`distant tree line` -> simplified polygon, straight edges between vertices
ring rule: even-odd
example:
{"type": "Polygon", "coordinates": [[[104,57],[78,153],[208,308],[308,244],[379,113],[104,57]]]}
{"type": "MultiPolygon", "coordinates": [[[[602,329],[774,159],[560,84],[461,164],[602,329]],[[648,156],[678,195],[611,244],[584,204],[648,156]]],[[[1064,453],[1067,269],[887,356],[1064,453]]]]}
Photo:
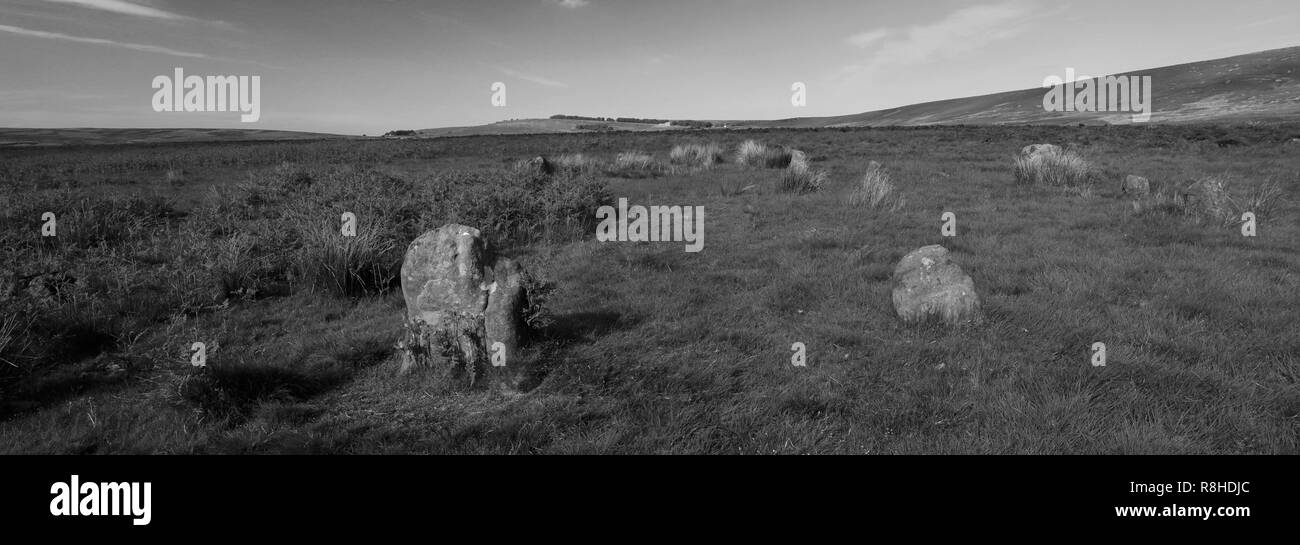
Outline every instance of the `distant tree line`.
{"type": "Polygon", "coordinates": [[[554,115],[549,118],[555,120],[567,120],[612,122],[616,120],[613,118],[593,117],[570,115],[554,115]]]}
{"type": "Polygon", "coordinates": [[[661,124],[668,123],[674,126],[679,126],[691,128],[710,128],[714,126],[712,122],[688,120],[672,120],[641,118],[623,117],[614,118],[604,117],[594,117],[570,115],[553,115],[549,119],[564,120],[591,121],[648,124],[661,124]]]}
{"type": "Polygon", "coordinates": [[[387,137],[395,137],[410,136],[414,136],[418,133],[414,130],[396,130],[387,132],[382,136],[387,137]]]}

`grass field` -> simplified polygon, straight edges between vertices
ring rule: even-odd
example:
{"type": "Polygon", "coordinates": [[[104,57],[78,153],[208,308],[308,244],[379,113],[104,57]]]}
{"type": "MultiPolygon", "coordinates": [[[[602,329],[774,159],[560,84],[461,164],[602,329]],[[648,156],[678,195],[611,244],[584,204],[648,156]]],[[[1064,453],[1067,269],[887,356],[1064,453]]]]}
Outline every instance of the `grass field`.
{"type": "Polygon", "coordinates": [[[958,127],[577,134],[400,140],[74,147],[57,150],[0,150],[0,267],[11,285],[0,296],[0,453],[1296,453],[1300,448],[1300,178],[1300,126],[958,127]],[[547,286],[548,323],[526,353],[534,380],[518,394],[464,388],[431,371],[398,377],[394,349],[405,309],[392,277],[409,240],[452,220],[478,227],[547,286]],[[987,319],[976,325],[902,324],[890,304],[891,273],[902,255],[928,244],[944,244],[974,281],[987,319]],[[705,251],[687,254],[682,243],[597,243],[592,228],[595,205],[622,198],[634,203],[705,207],[705,251]],[[1210,176],[1224,179],[1236,210],[1258,212],[1258,237],[1244,237],[1235,221],[1192,216],[1171,203],[1122,196],[1119,182],[1132,173],[1168,190],[1210,176]],[[1021,147],[1044,142],[1062,145],[1092,165],[1084,186],[1056,187],[1017,182],[1014,167],[1021,147]],[[737,166],[734,152],[746,139],[803,152],[816,184],[790,185],[793,169],[737,166]],[[538,180],[511,166],[530,157],[578,154],[595,162],[538,180]],[[339,254],[330,235],[343,211],[356,212],[365,242],[339,254]],[[675,145],[721,145],[724,162],[669,160],[675,145]],[[873,161],[881,163],[867,189],[885,194],[880,178],[892,184],[888,199],[853,197],[873,161]],[[57,214],[59,237],[39,236],[45,211],[57,214]],[[189,365],[193,342],[207,344],[207,368],[189,365]],[[1106,343],[1108,366],[1092,367],[1090,346],[1106,343]],[[795,342],[807,345],[808,367],[790,365],[795,342]],[[957,237],[939,234],[944,212],[956,215],[957,237]],[[633,150],[652,156],[653,165],[616,160],[633,150]]]}

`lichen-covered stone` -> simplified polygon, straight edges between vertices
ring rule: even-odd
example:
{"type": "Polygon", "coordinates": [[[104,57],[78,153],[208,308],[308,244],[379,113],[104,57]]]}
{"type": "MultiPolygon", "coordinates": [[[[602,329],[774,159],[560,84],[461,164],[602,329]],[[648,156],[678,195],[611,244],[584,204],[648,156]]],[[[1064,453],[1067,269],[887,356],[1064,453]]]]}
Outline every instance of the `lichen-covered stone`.
{"type": "Polygon", "coordinates": [[[918,322],[934,316],[951,325],[979,320],[981,315],[979,299],[972,279],[952,260],[947,249],[941,246],[934,245],[924,247],[910,253],[901,260],[894,271],[892,299],[897,315],[906,322],[918,322]]]}

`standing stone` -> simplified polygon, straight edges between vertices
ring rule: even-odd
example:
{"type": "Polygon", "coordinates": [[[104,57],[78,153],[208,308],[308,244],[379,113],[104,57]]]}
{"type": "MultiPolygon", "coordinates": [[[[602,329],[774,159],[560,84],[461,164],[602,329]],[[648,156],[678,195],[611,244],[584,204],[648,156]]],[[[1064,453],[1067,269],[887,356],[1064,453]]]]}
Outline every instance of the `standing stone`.
{"type": "Polygon", "coordinates": [[[1147,178],[1134,175],[1128,175],[1123,182],[1121,189],[1124,194],[1140,196],[1149,194],[1150,186],[1147,178]]]}
{"type": "Polygon", "coordinates": [[[449,224],[419,237],[409,245],[401,271],[403,292],[409,319],[419,318],[435,328],[440,327],[453,315],[462,314],[481,317],[487,297],[484,287],[483,266],[488,257],[485,244],[478,229],[454,224],[449,224]]]}
{"type": "Polygon", "coordinates": [[[485,315],[485,326],[486,344],[491,356],[496,356],[493,346],[499,341],[504,347],[505,362],[508,367],[515,362],[518,347],[522,339],[523,315],[526,302],[521,267],[515,262],[507,258],[502,258],[497,261],[493,270],[494,281],[488,286],[488,300],[485,315]]]}
{"type": "Polygon", "coordinates": [[[791,150],[791,161],[788,168],[793,171],[801,174],[807,171],[809,166],[806,153],[800,150],[791,150]]]}
{"type": "Polygon", "coordinates": [[[1021,149],[1021,156],[1026,157],[1033,157],[1042,154],[1059,154],[1063,151],[1061,147],[1051,144],[1032,144],[1021,149]]]}
{"type": "Polygon", "coordinates": [[[401,271],[403,293],[407,309],[407,336],[399,346],[403,355],[402,372],[409,371],[412,367],[428,365],[428,360],[444,347],[451,347],[453,356],[458,358],[471,383],[475,382],[486,356],[483,349],[483,317],[488,293],[484,290],[483,265],[489,257],[479,230],[461,225],[449,224],[420,236],[409,246],[401,271]]]}
{"type": "Polygon", "coordinates": [[[972,280],[958,265],[951,260],[949,252],[943,246],[934,245],[921,248],[906,255],[899,263],[894,271],[892,299],[896,312],[901,319],[910,323],[921,321],[932,315],[951,325],[979,320],[981,315],[979,299],[972,280]]]}
{"type": "Polygon", "coordinates": [[[402,373],[416,367],[431,365],[438,355],[453,357],[453,372],[467,376],[471,385],[486,377],[496,379],[511,388],[523,369],[516,352],[523,338],[523,312],[526,305],[522,267],[510,259],[497,257],[476,228],[450,224],[424,234],[410,244],[401,270],[403,294],[407,309],[405,335],[397,347],[402,357],[402,373]],[[505,368],[493,366],[493,345],[498,342],[504,344],[505,368]]]}

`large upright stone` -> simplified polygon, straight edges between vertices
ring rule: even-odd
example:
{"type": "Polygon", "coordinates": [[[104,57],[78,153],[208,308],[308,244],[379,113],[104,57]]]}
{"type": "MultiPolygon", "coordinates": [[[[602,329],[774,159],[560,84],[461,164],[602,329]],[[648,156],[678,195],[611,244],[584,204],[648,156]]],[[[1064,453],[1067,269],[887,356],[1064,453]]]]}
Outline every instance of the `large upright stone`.
{"type": "Polygon", "coordinates": [[[949,252],[943,246],[934,245],[921,248],[906,255],[899,263],[894,271],[892,299],[896,312],[901,319],[909,323],[921,321],[933,316],[951,325],[979,320],[981,315],[979,299],[972,280],[951,258],[949,252]]]}
{"type": "Polygon", "coordinates": [[[481,320],[488,295],[484,288],[484,265],[490,258],[479,231],[475,228],[454,224],[449,224],[420,236],[409,245],[401,271],[403,292],[409,319],[420,318],[433,327],[440,327],[455,315],[477,316],[481,320]]]}
{"type": "Polygon", "coordinates": [[[526,305],[522,267],[510,259],[497,257],[475,228],[451,224],[424,234],[410,244],[402,268],[402,287],[407,309],[406,335],[397,347],[403,359],[402,371],[431,364],[439,354],[454,356],[453,371],[466,375],[472,384],[486,377],[496,378],[505,386],[512,387],[523,366],[516,353],[523,337],[523,312],[526,305]]]}

